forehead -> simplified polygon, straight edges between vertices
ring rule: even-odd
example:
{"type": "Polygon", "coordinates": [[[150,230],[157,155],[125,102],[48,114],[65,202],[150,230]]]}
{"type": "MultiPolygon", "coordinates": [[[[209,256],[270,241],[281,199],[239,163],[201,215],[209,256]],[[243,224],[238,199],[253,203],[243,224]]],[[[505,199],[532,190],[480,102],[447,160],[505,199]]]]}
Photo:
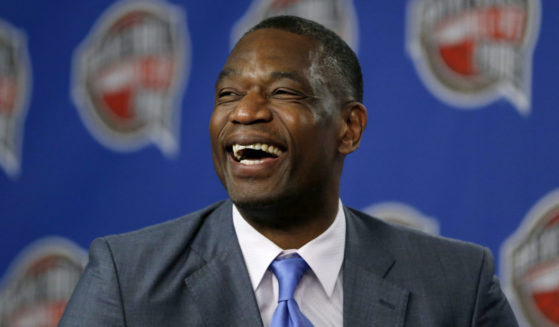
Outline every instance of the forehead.
{"type": "Polygon", "coordinates": [[[224,71],[228,74],[255,72],[265,70],[270,70],[284,72],[304,72],[308,70],[316,56],[316,42],[305,36],[300,35],[277,29],[261,29],[248,34],[241,39],[230,54],[225,64],[224,71]]]}

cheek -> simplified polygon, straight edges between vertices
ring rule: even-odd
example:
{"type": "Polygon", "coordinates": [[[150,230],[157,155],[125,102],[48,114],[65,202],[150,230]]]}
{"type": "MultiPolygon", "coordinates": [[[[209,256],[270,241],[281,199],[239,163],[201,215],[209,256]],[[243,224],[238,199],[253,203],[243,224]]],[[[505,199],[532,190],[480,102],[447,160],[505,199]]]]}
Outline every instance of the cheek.
{"type": "Polygon", "coordinates": [[[276,115],[280,116],[280,118],[284,126],[293,133],[297,134],[299,133],[303,133],[317,123],[315,117],[311,112],[306,109],[302,108],[281,108],[280,110],[276,110],[276,115]]]}
{"type": "Polygon", "coordinates": [[[337,151],[337,132],[336,127],[329,119],[320,119],[313,124],[303,125],[300,132],[299,137],[305,144],[306,152],[310,155],[313,157],[308,159],[327,165],[331,164],[331,161],[335,159],[335,155],[337,151]]]}
{"type": "Polygon", "coordinates": [[[209,126],[209,130],[211,145],[212,159],[214,167],[219,179],[224,183],[224,174],[223,170],[222,159],[223,151],[220,151],[221,147],[219,140],[226,121],[226,116],[221,113],[214,111],[210,119],[209,126]]]}
{"type": "Polygon", "coordinates": [[[307,153],[322,153],[332,146],[332,139],[335,133],[335,127],[332,123],[332,117],[329,115],[316,115],[314,111],[306,110],[307,111],[295,110],[287,110],[280,113],[282,122],[288,131],[297,148],[303,149],[307,153]]]}
{"type": "Polygon", "coordinates": [[[219,177],[222,178],[222,170],[223,166],[224,154],[223,147],[220,141],[223,130],[225,128],[227,120],[227,116],[223,114],[214,111],[211,117],[209,125],[209,130],[211,145],[211,150],[214,166],[219,177]]]}
{"type": "Polygon", "coordinates": [[[209,131],[212,144],[212,146],[215,146],[218,141],[219,137],[219,136],[225,125],[227,121],[227,116],[224,112],[216,111],[214,110],[210,119],[209,127],[209,131]]]}

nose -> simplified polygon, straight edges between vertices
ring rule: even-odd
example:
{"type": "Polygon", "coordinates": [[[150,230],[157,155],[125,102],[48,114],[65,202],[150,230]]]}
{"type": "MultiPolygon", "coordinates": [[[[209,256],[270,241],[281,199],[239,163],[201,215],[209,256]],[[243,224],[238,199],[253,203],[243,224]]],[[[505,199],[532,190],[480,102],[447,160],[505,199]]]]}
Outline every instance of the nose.
{"type": "Polygon", "coordinates": [[[234,110],[230,114],[229,118],[231,122],[242,124],[252,124],[256,123],[267,122],[272,119],[272,113],[268,107],[266,98],[257,92],[249,92],[240,100],[234,110]]]}

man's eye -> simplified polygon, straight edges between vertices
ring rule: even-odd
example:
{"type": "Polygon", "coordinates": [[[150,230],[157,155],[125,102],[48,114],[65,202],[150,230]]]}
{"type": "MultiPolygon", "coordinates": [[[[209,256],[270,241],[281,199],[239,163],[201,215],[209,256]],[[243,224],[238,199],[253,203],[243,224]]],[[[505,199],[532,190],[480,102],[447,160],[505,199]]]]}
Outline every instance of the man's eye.
{"type": "Polygon", "coordinates": [[[303,99],[307,97],[303,94],[297,91],[289,89],[279,88],[280,89],[276,89],[271,93],[270,97],[277,99],[284,99],[288,100],[295,99],[303,99]]]}
{"type": "Polygon", "coordinates": [[[234,96],[238,94],[232,91],[224,91],[219,93],[218,97],[222,98],[223,97],[234,96]]]}
{"type": "Polygon", "coordinates": [[[237,99],[242,96],[239,92],[232,90],[223,90],[217,93],[217,100],[221,102],[233,101],[237,99]]]}

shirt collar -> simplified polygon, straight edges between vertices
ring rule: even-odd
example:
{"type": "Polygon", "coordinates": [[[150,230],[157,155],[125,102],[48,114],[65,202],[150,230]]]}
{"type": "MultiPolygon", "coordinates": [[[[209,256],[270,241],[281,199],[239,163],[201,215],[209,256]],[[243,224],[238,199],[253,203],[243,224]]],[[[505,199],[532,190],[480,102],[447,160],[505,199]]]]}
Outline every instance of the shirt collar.
{"type": "MultiPolygon", "coordinates": [[[[299,249],[295,250],[307,263],[317,277],[325,291],[330,297],[333,292],[334,287],[342,266],[344,254],[346,229],[346,225],[345,216],[342,204],[340,199],[337,214],[333,222],[328,229],[299,249]]],[[[266,271],[273,260],[284,252],[286,253],[294,251],[284,251],[278,246],[260,233],[244,220],[235,205],[233,205],[233,222],[235,230],[240,246],[249,274],[254,291],[257,289],[266,271]]]]}

